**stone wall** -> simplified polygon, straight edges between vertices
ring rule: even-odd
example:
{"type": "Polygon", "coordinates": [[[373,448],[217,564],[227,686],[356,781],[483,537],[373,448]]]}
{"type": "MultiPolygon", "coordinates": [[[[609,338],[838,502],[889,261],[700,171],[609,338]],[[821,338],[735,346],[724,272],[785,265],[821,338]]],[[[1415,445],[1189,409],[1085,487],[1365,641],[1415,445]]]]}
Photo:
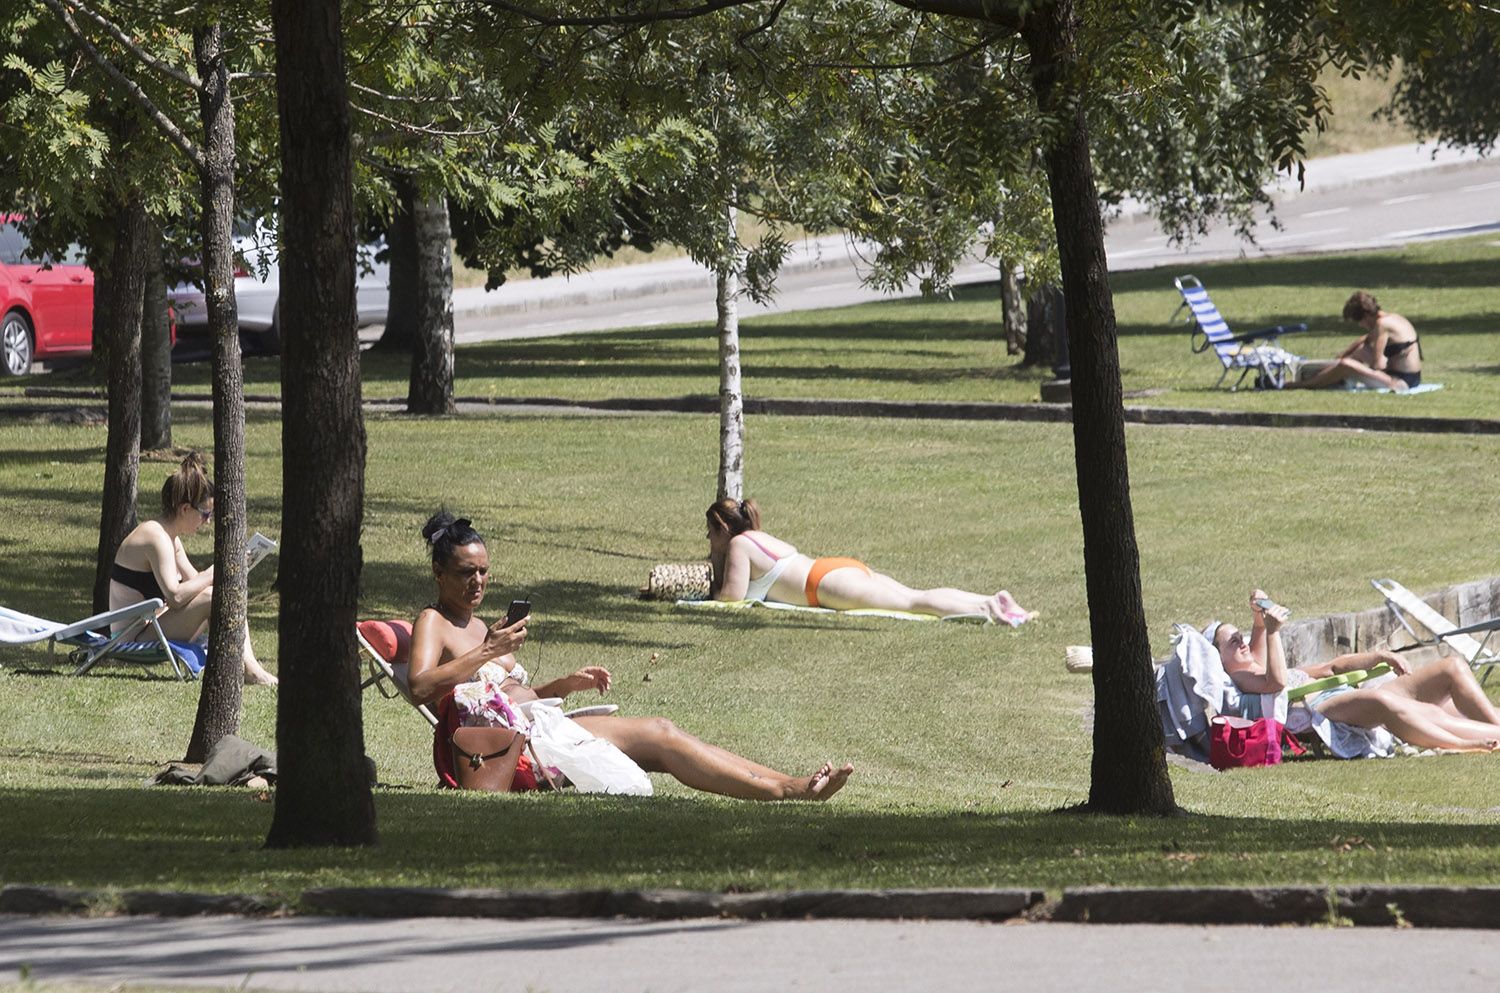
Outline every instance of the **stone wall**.
{"type": "MultiPolygon", "coordinates": [[[[1400,651],[1418,665],[1446,653],[1430,647],[1415,647],[1419,644],[1401,625],[1391,608],[1382,601],[1380,606],[1358,612],[1335,614],[1292,621],[1283,628],[1283,640],[1290,665],[1297,666],[1327,661],[1340,654],[1381,649],[1400,651]]],[[[1461,584],[1422,596],[1425,601],[1460,627],[1500,616],[1500,576],[1461,584]]],[[[1369,593],[1374,600],[1381,601],[1380,594],[1372,588],[1369,593]]],[[[1500,633],[1492,643],[1500,647],[1500,633]]],[[[1418,632],[1426,636],[1427,632],[1417,625],[1418,632]]]]}

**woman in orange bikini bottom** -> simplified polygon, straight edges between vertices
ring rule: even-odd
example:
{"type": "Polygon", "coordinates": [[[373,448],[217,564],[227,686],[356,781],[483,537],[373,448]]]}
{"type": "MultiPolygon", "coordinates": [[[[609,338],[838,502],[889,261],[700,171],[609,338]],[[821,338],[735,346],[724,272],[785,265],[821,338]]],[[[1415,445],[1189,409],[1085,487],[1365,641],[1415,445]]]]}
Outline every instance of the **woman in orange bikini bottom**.
{"type": "Polygon", "coordinates": [[[847,567],[860,569],[867,576],[871,576],[872,572],[869,567],[857,559],[846,557],[827,557],[814,560],[809,572],[804,588],[807,605],[811,607],[819,607],[817,591],[824,577],[833,570],[847,567]]]}
{"type": "Polygon", "coordinates": [[[973,616],[1016,627],[1037,615],[1020,606],[1006,590],[989,596],[949,587],[913,589],[855,559],[844,557],[811,558],[799,552],[795,547],[760,529],[760,514],[755,502],[723,499],[710,506],[707,517],[712,569],[711,596],[722,601],[770,601],[844,610],[877,608],[941,616],[973,616]]]}

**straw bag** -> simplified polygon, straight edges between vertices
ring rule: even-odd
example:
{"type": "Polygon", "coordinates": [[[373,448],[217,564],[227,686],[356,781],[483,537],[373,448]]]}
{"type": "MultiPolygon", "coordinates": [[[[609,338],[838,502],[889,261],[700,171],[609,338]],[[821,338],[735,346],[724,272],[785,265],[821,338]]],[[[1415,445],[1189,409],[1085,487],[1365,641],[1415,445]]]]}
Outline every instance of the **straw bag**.
{"type": "Polygon", "coordinates": [[[455,729],[450,740],[453,756],[453,771],[459,788],[497,792],[507,792],[511,788],[519,761],[527,743],[526,734],[508,727],[460,727],[455,729]]]}
{"type": "Polygon", "coordinates": [[[650,600],[704,600],[709,598],[712,573],[711,565],[706,562],[660,564],[650,569],[647,584],[640,589],[640,598],[650,600]]]}

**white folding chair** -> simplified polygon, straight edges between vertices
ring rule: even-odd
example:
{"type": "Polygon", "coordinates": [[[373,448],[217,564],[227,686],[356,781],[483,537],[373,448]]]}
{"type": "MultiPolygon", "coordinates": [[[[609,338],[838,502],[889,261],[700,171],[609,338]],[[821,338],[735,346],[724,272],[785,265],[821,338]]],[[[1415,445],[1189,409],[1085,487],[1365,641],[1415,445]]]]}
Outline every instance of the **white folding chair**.
{"type": "Polygon", "coordinates": [[[0,645],[21,645],[47,642],[50,654],[60,644],[70,648],[69,659],[75,666],[74,675],[83,675],[103,660],[115,660],[138,664],[169,663],[179,679],[187,679],[193,670],[188,658],[200,651],[194,646],[177,646],[168,640],[159,625],[158,618],[166,609],[161,599],[153,598],[129,606],[95,615],[73,623],[57,622],[0,606],[0,645]],[[96,629],[111,628],[117,627],[108,635],[96,634],[96,629]],[[143,633],[148,636],[146,640],[137,639],[143,633]]]}
{"type": "Polygon", "coordinates": [[[1500,664],[1500,654],[1488,647],[1489,640],[1500,627],[1500,616],[1461,627],[1395,580],[1387,578],[1371,580],[1372,586],[1380,592],[1402,626],[1420,643],[1437,646],[1445,644],[1459,654],[1476,672],[1482,669],[1481,683],[1487,680],[1493,666],[1500,664]],[[1413,628],[1412,619],[1431,633],[1431,637],[1423,637],[1413,628]],[[1476,640],[1472,635],[1485,632],[1483,639],[1476,640]]]}

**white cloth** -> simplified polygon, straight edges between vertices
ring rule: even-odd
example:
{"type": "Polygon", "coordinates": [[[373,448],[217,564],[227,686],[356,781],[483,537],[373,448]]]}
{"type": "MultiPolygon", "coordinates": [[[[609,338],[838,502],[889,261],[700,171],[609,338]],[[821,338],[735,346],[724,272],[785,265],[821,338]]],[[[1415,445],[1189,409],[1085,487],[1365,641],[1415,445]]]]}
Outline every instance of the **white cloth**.
{"type": "Polygon", "coordinates": [[[533,704],[530,709],[530,743],[543,766],[559,769],[580,792],[650,796],[653,792],[651,781],[644,771],[612,743],[595,736],[581,725],[563,715],[558,707],[533,704]]]}

